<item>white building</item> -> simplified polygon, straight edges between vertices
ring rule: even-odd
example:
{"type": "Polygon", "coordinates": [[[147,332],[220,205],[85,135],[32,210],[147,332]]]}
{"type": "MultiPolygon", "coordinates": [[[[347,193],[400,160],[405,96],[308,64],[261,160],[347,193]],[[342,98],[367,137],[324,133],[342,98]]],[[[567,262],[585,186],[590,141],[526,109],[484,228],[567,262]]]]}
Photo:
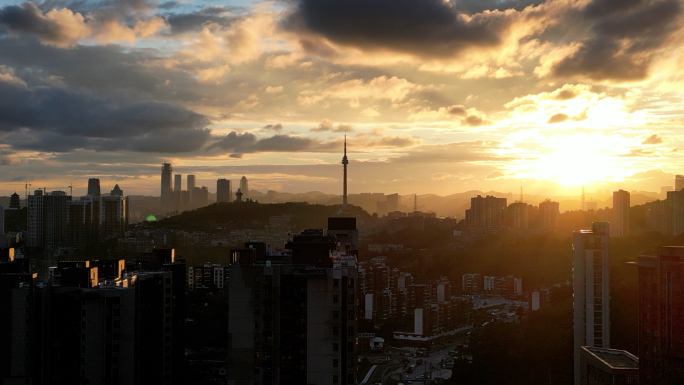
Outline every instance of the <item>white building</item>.
{"type": "Polygon", "coordinates": [[[573,305],[574,319],[573,325],[574,337],[574,369],[575,385],[580,385],[580,355],[582,346],[605,348],[610,348],[610,297],[609,224],[605,222],[594,222],[591,230],[583,230],[573,233],[573,293],[574,301],[573,305]]]}

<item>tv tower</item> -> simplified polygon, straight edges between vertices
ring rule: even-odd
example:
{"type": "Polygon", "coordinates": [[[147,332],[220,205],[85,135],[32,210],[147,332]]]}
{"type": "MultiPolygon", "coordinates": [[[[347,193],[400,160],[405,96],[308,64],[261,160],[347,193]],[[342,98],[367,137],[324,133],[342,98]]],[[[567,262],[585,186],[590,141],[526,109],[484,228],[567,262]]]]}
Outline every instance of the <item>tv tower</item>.
{"type": "Polygon", "coordinates": [[[342,204],[346,209],[347,205],[347,170],[348,160],[346,152],[346,133],[345,131],[344,142],[344,155],[342,159],[343,169],[344,170],[343,177],[343,202],[342,204]]]}

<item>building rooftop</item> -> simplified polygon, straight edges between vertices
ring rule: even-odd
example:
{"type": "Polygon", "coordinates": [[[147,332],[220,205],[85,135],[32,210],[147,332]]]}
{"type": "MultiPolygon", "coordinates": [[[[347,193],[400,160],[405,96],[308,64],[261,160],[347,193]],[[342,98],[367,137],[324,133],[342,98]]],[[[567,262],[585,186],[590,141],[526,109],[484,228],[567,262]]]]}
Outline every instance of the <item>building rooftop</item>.
{"type": "Polygon", "coordinates": [[[614,369],[639,369],[639,361],[637,357],[630,353],[624,350],[608,349],[589,347],[584,346],[583,349],[585,349],[608,366],[614,369]]]}

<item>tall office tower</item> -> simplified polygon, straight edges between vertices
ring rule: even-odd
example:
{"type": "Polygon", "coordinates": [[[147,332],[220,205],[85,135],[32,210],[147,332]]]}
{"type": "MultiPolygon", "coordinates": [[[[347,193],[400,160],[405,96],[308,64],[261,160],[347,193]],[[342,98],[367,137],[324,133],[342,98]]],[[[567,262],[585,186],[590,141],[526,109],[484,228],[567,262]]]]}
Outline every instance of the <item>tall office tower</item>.
{"type": "Polygon", "coordinates": [[[660,191],[661,195],[661,199],[662,197],[663,199],[667,197],[667,192],[673,190],[673,186],[662,186],[660,191]]]}
{"type": "Polygon", "coordinates": [[[559,223],[560,212],[559,207],[559,202],[555,202],[547,199],[539,204],[539,212],[541,223],[541,227],[544,229],[550,229],[557,228],[559,223]]]}
{"type": "Polygon", "coordinates": [[[123,196],[114,195],[116,196],[105,196],[101,197],[100,232],[100,239],[108,239],[123,235],[125,231],[126,221],[126,202],[123,196]]]}
{"type": "Polygon", "coordinates": [[[620,190],[613,192],[613,198],[612,221],[610,228],[611,232],[611,236],[619,237],[623,237],[629,234],[630,206],[630,193],[621,189],[620,190]]]}
{"type": "Polygon", "coordinates": [[[113,196],[122,196],[123,198],[123,191],[119,186],[118,184],[115,184],[114,188],[110,191],[110,195],[113,196]]]}
{"type": "Polygon", "coordinates": [[[174,192],[181,191],[182,191],[182,175],[180,174],[175,174],[174,177],[174,183],[173,190],[174,192]]]}
{"type": "Polygon", "coordinates": [[[292,255],[282,257],[266,254],[265,245],[247,244],[245,249],[231,251],[229,290],[229,340],[231,345],[227,362],[228,383],[237,385],[274,384],[356,384],[356,307],[357,269],[355,256],[336,250],[336,236],[324,235],[323,230],[308,230],[294,237],[287,245],[292,255]]]}
{"type": "Polygon", "coordinates": [[[683,189],[684,189],[684,175],[676,175],[675,180],[675,191],[679,191],[683,189]]]}
{"type": "Polygon", "coordinates": [[[387,212],[389,213],[393,212],[398,211],[400,202],[400,198],[398,193],[393,193],[395,194],[389,194],[387,197],[387,212]]]}
{"type": "Polygon", "coordinates": [[[171,183],[172,167],[171,163],[163,163],[161,173],[161,208],[163,213],[169,212],[173,210],[173,192],[171,183]]]}
{"type": "Polygon", "coordinates": [[[344,143],[344,154],[341,162],[343,166],[343,204],[342,202],[343,207],[347,207],[347,170],[348,160],[346,152],[346,134],[345,132],[344,143]]]}
{"type": "Polygon", "coordinates": [[[491,196],[482,197],[479,195],[476,197],[471,198],[471,208],[466,210],[466,226],[474,228],[501,228],[505,226],[506,222],[506,218],[507,198],[498,198],[491,196]]]}
{"type": "Polygon", "coordinates": [[[582,346],[602,348],[610,348],[610,260],[609,243],[610,239],[609,224],[605,222],[593,222],[591,230],[582,230],[573,233],[573,303],[574,369],[575,385],[580,385],[581,373],[580,355],[582,346]]]}
{"type": "Polygon", "coordinates": [[[670,225],[671,234],[676,236],[684,232],[684,191],[680,190],[672,191],[667,192],[667,201],[669,218],[666,219],[670,225]]]}
{"type": "Polygon", "coordinates": [[[189,207],[187,208],[194,208],[193,205],[194,198],[193,197],[193,193],[196,186],[196,179],[195,175],[187,175],[187,179],[186,188],[189,194],[189,207]]]}
{"type": "Polygon", "coordinates": [[[231,202],[232,200],[231,181],[226,179],[217,179],[217,202],[231,202]]]}
{"type": "Polygon", "coordinates": [[[97,178],[90,178],[88,181],[88,186],[87,195],[89,195],[95,197],[99,197],[101,194],[100,184],[100,180],[97,178]]]}
{"type": "Polygon", "coordinates": [[[527,230],[529,227],[529,214],[531,206],[523,202],[516,202],[509,205],[507,209],[508,213],[506,214],[510,226],[515,229],[522,230],[527,230]]]}
{"type": "Polygon", "coordinates": [[[637,263],[639,274],[639,383],[652,385],[680,384],[684,383],[684,368],[682,364],[684,357],[684,247],[678,246],[658,247],[657,256],[640,256],[637,263]]]}
{"type": "Polygon", "coordinates": [[[245,175],[240,180],[240,189],[243,195],[243,197],[245,200],[249,198],[248,181],[245,175]]]}

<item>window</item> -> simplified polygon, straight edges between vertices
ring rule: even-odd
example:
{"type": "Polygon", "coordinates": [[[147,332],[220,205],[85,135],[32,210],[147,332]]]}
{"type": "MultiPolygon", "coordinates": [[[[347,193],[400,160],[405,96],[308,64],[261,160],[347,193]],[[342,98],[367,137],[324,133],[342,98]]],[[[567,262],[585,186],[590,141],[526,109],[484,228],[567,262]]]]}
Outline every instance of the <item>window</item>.
{"type": "Polygon", "coordinates": [[[339,301],[339,295],[333,295],[333,301],[334,303],[338,303],[339,301]]]}
{"type": "Polygon", "coordinates": [[[337,368],[338,366],[339,368],[339,359],[333,359],[333,367],[337,368]]]}
{"type": "Polygon", "coordinates": [[[339,352],[339,344],[337,343],[333,343],[333,351],[337,352],[338,350],[339,352]]]}

